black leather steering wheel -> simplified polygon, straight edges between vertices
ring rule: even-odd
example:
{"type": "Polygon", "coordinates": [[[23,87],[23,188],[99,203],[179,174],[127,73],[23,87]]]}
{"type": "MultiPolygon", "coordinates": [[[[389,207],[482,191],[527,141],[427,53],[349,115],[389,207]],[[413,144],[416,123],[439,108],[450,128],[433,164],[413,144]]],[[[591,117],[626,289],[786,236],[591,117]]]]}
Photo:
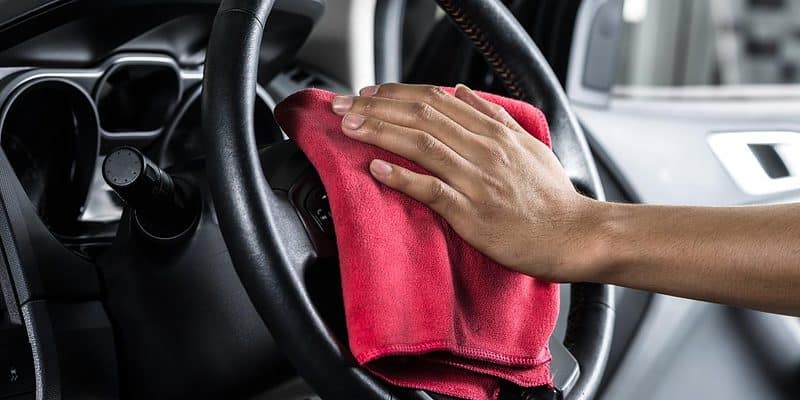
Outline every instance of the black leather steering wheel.
{"type": "MultiPolygon", "coordinates": [[[[339,340],[311,301],[305,275],[306,269],[319,255],[289,195],[266,181],[254,135],[252,111],[255,97],[262,34],[274,0],[223,0],[215,20],[207,53],[202,104],[204,139],[206,148],[208,177],[222,232],[237,271],[252,301],[277,342],[300,373],[324,399],[432,399],[428,393],[393,388],[376,379],[355,364],[343,341],[339,340]]],[[[565,94],[549,65],[525,31],[499,0],[437,0],[440,6],[480,51],[514,97],[530,102],[543,110],[551,127],[554,150],[576,187],[587,196],[602,199],[603,194],[595,167],[581,128],[571,110],[565,94]]],[[[582,283],[572,285],[565,346],[578,362],[580,375],[566,398],[587,399],[593,397],[599,385],[610,348],[614,314],[612,288],[606,285],[582,283]]]]}

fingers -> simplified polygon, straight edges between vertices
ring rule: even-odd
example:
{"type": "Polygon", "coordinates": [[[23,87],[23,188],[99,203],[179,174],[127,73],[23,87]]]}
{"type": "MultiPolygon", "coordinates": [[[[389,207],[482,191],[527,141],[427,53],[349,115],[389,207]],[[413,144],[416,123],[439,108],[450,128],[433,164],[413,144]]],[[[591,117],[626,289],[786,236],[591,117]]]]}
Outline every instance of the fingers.
{"type": "Polygon", "coordinates": [[[491,118],[504,126],[509,130],[518,134],[521,139],[519,142],[537,153],[542,152],[548,152],[545,145],[537,140],[531,140],[530,134],[509,114],[505,108],[482,98],[476,93],[464,85],[460,84],[456,86],[454,95],[478,111],[491,118]]]}
{"type": "Polygon", "coordinates": [[[402,167],[380,160],[373,160],[370,165],[370,172],[377,180],[393,189],[397,190],[423,203],[429,207],[449,221],[453,220],[459,211],[464,210],[467,204],[467,199],[461,193],[435,177],[416,173],[402,167]]]}
{"type": "Polygon", "coordinates": [[[391,83],[363,88],[360,93],[362,97],[379,97],[405,101],[418,102],[430,105],[444,115],[470,131],[480,135],[494,136],[498,129],[497,120],[485,113],[475,113],[473,107],[458,97],[451,95],[438,86],[426,85],[415,85],[391,83]]]}
{"type": "Polygon", "coordinates": [[[515,131],[527,134],[523,128],[518,123],[503,107],[488,101],[482,98],[476,93],[463,84],[457,84],[455,91],[454,96],[475,109],[492,119],[515,131]]]}
{"type": "Polygon", "coordinates": [[[482,98],[465,86],[459,84],[453,97],[436,86],[385,84],[380,86],[364,88],[359,96],[337,96],[332,103],[333,112],[342,116],[342,132],[353,139],[376,146],[414,162],[429,171],[432,175],[419,174],[404,168],[381,161],[373,161],[370,167],[371,174],[381,182],[422,202],[449,219],[445,214],[454,212],[450,208],[486,191],[475,185],[486,172],[499,165],[505,169],[515,162],[522,135],[539,144],[501,107],[482,98]]]}
{"type": "MultiPolygon", "coordinates": [[[[425,132],[467,159],[481,146],[480,137],[470,132],[444,115],[432,106],[425,103],[405,101],[378,97],[366,97],[338,96],[333,101],[332,105],[334,112],[340,115],[353,114],[384,121],[390,124],[415,130],[425,132]]],[[[403,133],[398,130],[392,133],[403,133]]]]}
{"type": "Polygon", "coordinates": [[[473,170],[474,166],[450,148],[426,132],[392,124],[383,120],[352,113],[347,113],[342,120],[342,130],[344,134],[362,142],[374,145],[401,156],[416,163],[441,178],[450,185],[460,189],[469,183],[469,174],[464,172],[473,170]]]}

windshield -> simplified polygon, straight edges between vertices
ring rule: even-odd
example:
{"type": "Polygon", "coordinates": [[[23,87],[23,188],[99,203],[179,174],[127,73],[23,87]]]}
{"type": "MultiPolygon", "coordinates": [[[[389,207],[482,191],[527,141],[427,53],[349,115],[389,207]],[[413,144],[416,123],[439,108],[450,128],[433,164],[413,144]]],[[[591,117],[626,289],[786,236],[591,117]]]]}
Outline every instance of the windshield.
{"type": "Polygon", "coordinates": [[[624,33],[619,48],[619,60],[613,91],[614,95],[628,97],[697,97],[704,98],[761,97],[800,97],[800,0],[624,0],[624,33]]]}

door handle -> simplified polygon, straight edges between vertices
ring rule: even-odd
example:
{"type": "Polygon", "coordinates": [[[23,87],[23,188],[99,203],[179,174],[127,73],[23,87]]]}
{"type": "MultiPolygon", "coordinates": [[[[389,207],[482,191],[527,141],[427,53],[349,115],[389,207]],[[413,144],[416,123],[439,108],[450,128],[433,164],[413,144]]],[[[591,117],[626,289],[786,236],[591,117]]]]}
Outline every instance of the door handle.
{"type": "Polygon", "coordinates": [[[754,195],[764,195],[790,191],[800,189],[800,132],[792,131],[739,131],[737,132],[719,132],[709,135],[708,142],[712,150],[736,183],[744,192],[754,195]]]}

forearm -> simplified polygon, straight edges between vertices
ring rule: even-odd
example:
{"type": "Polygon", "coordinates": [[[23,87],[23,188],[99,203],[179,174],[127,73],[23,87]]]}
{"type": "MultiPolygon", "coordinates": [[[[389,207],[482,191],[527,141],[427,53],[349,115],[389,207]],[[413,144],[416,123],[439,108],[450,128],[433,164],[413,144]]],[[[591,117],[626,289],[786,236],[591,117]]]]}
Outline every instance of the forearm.
{"type": "Polygon", "coordinates": [[[647,290],[684,297],[755,308],[773,312],[800,315],[800,205],[787,205],[747,207],[674,207],[614,204],[605,203],[597,207],[601,216],[590,252],[586,280],[647,290]]]}

